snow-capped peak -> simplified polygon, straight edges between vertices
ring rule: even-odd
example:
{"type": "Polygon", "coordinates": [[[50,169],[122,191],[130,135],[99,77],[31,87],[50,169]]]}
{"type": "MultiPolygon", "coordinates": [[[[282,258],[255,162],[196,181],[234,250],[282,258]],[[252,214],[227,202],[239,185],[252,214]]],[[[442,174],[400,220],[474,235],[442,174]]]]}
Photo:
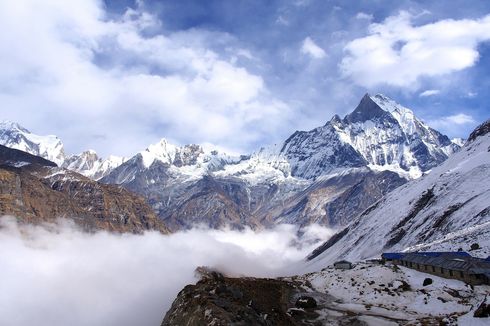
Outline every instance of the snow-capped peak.
{"type": "Polygon", "coordinates": [[[169,143],[166,139],[162,138],[158,143],[147,146],[149,147],[140,153],[142,157],[144,166],[148,168],[152,165],[155,160],[162,161],[160,162],[171,164],[175,158],[177,151],[177,146],[169,143]]]}
{"type": "Polygon", "coordinates": [[[88,150],[76,155],[72,155],[65,160],[63,164],[63,167],[68,169],[79,173],[95,180],[97,180],[105,176],[115,168],[125,162],[127,160],[124,158],[111,155],[106,159],[104,160],[98,156],[94,150],[88,150]]]}
{"type": "Polygon", "coordinates": [[[366,95],[370,97],[371,101],[372,100],[381,108],[386,111],[391,113],[391,112],[395,111],[406,112],[411,113],[413,116],[413,112],[409,109],[403,106],[387,96],[379,93],[373,96],[368,94],[366,95]]]}
{"type": "Polygon", "coordinates": [[[40,136],[34,134],[17,123],[10,121],[0,122],[0,144],[12,148],[21,150],[37,156],[39,156],[54,162],[59,165],[62,165],[65,159],[65,155],[63,145],[60,139],[54,135],[40,136]]]}
{"type": "Polygon", "coordinates": [[[118,157],[112,156],[105,160],[101,159],[94,150],[88,150],[76,155],[67,156],[64,151],[64,146],[60,139],[55,135],[40,136],[32,133],[27,129],[15,122],[9,121],[2,121],[0,124],[0,144],[11,148],[18,149],[31,154],[42,157],[56,163],[58,166],[69,169],[82,174],[86,176],[97,180],[104,176],[116,167],[123,163],[126,159],[118,157]]]}
{"type": "Polygon", "coordinates": [[[369,97],[382,109],[390,113],[398,122],[406,134],[411,135],[415,133],[417,129],[417,123],[425,128],[430,128],[421,121],[416,117],[413,111],[405,107],[388,97],[379,93],[374,96],[369,97]]]}
{"type": "Polygon", "coordinates": [[[0,130],[17,130],[25,133],[29,133],[31,132],[17,123],[9,120],[3,120],[5,121],[0,121],[0,130]]]}

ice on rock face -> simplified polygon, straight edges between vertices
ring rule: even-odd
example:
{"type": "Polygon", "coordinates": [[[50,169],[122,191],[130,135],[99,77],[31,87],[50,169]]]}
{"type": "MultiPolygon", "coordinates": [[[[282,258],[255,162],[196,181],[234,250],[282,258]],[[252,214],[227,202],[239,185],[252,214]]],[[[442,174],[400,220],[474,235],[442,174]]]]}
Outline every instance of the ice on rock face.
{"type": "Polygon", "coordinates": [[[397,103],[393,100],[381,94],[373,96],[366,94],[354,112],[344,118],[343,123],[337,126],[337,130],[342,136],[342,140],[351,144],[369,162],[369,166],[375,170],[389,170],[412,179],[418,177],[444,161],[450,155],[459,149],[458,145],[453,143],[445,136],[428,126],[414,115],[413,111],[397,103]]]}

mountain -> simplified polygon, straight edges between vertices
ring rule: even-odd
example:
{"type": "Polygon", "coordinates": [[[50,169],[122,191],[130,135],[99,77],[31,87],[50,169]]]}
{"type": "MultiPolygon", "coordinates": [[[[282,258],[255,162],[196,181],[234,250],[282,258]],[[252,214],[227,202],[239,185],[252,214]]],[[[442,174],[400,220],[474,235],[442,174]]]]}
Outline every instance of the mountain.
{"type": "Polygon", "coordinates": [[[318,223],[335,227],[342,226],[390,191],[403,184],[408,179],[417,178],[442,162],[460,148],[446,137],[428,126],[415,116],[413,112],[383,95],[370,96],[366,94],[354,111],[343,118],[335,116],[324,125],[309,131],[297,131],[281,144],[265,147],[249,155],[233,156],[214,150],[206,150],[198,145],[174,146],[164,139],[142,151],[108,173],[101,181],[110,184],[117,184],[146,197],[159,216],[173,229],[189,228],[196,224],[204,224],[211,227],[221,227],[227,225],[237,228],[248,226],[254,228],[287,222],[302,225],[318,223]]]}
{"type": "Polygon", "coordinates": [[[323,126],[307,132],[296,132],[284,144],[281,153],[289,159],[293,176],[312,179],[339,169],[367,166],[372,170],[383,171],[392,171],[410,179],[418,178],[424,173],[441,163],[461,147],[446,137],[428,126],[415,116],[413,112],[385,96],[380,94],[373,96],[366,94],[354,111],[343,118],[335,116],[323,126]]]}
{"type": "Polygon", "coordinates": [[[473,252],[485,257],[489,255],[490,223],[490,119],[477,128],[469,137],[463,148],[438,167],[434,168],[430,174],[409,182],[391,192],[366,210],[346,227],[325,243],[310,255],[308,265],[310,270],[317,270],[338,259],[359,260],[377,256],[383,252],[409,250],[440,250],[444,251],[461,249],[470,250],[471,244],[477,243],[483,248],[473,252]]]}
{"type": "Polygon", "coordinates": [[[72,155],[66,158],[61,166],[70,170],[75,171],[85,176],[95,180],[99,180],[108,174],[114,169],[120,165],[125,162],[126,158],[111,155],[105,160],[97,156],[96,152],[92,150],[88,150],[81,153],[77,155],[72,155]]]}
{"type": "MultiPolygon", "coordinates": [[[[459,280],[444,278],[410,268],[365,260],[369,258],[378,258],[383,251],[443,251],[470,250],[473,256],[488,257],[490,248],[490,119],[471,132],[463,148],[430,172],[393,190],[367,209],[344,228],[315,250],[306,260],[290,270],[304,274],[274,279],[261,279],[248,277],[232,278],[206,268],[197,268],[202,277],[195,285],[187,285],[178,295],[163,319],[162,325],[198,323],[224,325],[244,320],[248,323],[260,325],[280,324],[285,325],[339,325],[438,324],[442,322],[457,325],[484,324],[485,311],[488,307],[488,285],[473,286],[459,280]],[[334,268],[331,264],[341,259],[347,259],[355,263],[345,270],[334,268]]],[[[350,178],[357,180],[359,169],[350,169],[339,175],[339,182],[348,185],[350,178]]],[[[297,198],[300,202],[314,192],[308,191],[297,198]]],[[[372,114],[377,117],[386,114],[378,110],[372,114]]],[[[375,185],[363,191],[372,191],[379,187],[375,185]]],[[[328,191],[328,185],[318,186],[328,191]]]]}
{"type": "Polygon", "coordinates": [[[264,147],[249,155],[228,155],[217,150],[204,148],[196,144],[176,146],[164,139],[127,159],[112,156],[105,160],[99,158],[95,152],[90,150],[77,155],[65,156],[61,141],[54,136],[36,136],[14,123],[3,123],[1,140],[11,147],[18,147],[45,158],[56,157],[58,165],[104,183],[119,185],[146,198],[156,213],[174,230],[189,228],[198,223],[217,228],[227,225],[237,229],[246,226],[258,228],[286,222],[304,225],[319,223],[333,227],[343,226],[377,200],[409,179],[415,179],[428,172],[461,147],[425,124],[408,109],[381,94],[373,96],[366,94],[352,113],[342,118],[336,115],[324,125],[309,131],[297,131],[281,144],[264,147]],[[56,142],[59,153],[48,145],[56,142]],[[26,140],[37,139],[36,143],[26,140]]]}
{"type": "Polygon", "coordinates": [[[168,234],[168,230],[143,198],[132,193],[121,187],[99,183],[72,171],[57,167],[55,163],[19,150],[9,148],[0,145],[0,215],[13,215],[19,221],[37,224],[44,222],[51,222],[59,218],[67,218],[73,221],[87,231],[100,230],[139,233],[148,230],[155,230],[168,234]]]}
{"type": "Polygon", "coordinates": [[[8,121],[0,122],[0,145],[20,150],[34,155],[39,156],[56,163],[59,166],[63,164],[65,158],[65,154],[62,142],[59,138],[53,135],[45,136],[40,136],[33,134],[28,130],[16,123],[8,121]]]}
{"type": "Polygon", "coordinates": [[[10,148],[18,149],[36,156],[39,156],[56,163],[57,165],[79,173],[87,177],[97,180],[108,174],[113,169],[123,163],[126,159],[115,156],[111,156],[105,160],[98,157],[96,153],[91,150],[80,153],[82,154],[68,156],[65,152],[62,141],[57,137],[53,135],[41,136],[31,133],[30,131],[16,123],[8,121],[4,121],[0,123],[0,144],[10,148]]]}
{"type": "Polygon", "coordinates": [[[279,205],[270,208],[265,214],[276,223],[286,223],[304,226],[316,223],[335,228],[348,224],[352,218],[370,206],[389,192],[404,184],[407,180],[390,171],[375,172],[365,168],[347,170],[311,184],[308,188],[290,197],[279,205]]]}

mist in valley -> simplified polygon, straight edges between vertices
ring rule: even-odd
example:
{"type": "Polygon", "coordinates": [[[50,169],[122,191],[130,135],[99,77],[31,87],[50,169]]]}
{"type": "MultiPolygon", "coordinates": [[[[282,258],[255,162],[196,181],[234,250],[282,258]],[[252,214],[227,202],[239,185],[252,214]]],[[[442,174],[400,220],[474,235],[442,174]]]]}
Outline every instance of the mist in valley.
{"type": "Polygon", "coordinates": [[[105,232],[87,233],[82,231],[73,223],[67,220],[59,220],[56,224],[34,225],[17,224],[15,218],[6,216],[0,219],[0,276],[1,283],[0,302],[0,324],[14,326],[32,324],[55,325],[159,325],[177,294],[185,285],[196,282],[195,267],[208,266],[231,276],[246,276],[273,277],[293,274],[300,271],[301,262],[307,254],[333,233],[330,229],[315,225],[308,227],[299,237],[297,227],[290,225],[279,225],[273,229],[256,232],[246,228],[242,231],[226,230],[212,230],[199,227],[169,235],[163,235],[157,232],[147,232],[141,235],[129,234],[116,234],[105,232]]]}

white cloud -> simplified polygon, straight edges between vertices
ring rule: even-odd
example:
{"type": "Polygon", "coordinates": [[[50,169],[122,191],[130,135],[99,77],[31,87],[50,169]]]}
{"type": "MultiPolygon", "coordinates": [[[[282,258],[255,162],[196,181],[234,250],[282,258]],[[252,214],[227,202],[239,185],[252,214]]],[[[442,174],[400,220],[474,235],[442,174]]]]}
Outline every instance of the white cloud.
{"type": "Polygon", "coordinates": [[[303,54],[307,54],[316,59],[321,59],[325,57],[326,55],[325,51],[313,41],[310,37],[306,37],[303,42],[302,44],[301,51],[303,54]]]}
{"type": "Polygon", "coordinates": [[[431,126],[437,129],[446,130],[450,129],[457,130],[463,126],[472,124],[476,124],[476,120],[470,115],[463,113],[459,113],[452,115],[438,118],[431,121],[429,123],[431,126]]]}
{"type": "Polygon", "coordinates": [[[454,137],[467,138],[469,134],[478,124],[477,120],[470,115],[465,113],[460,112],[455,114],[440,117],[432,119],[428,119],[428,124],[433,128],[434,128],[442,133],[454,138],[454,137]]]}
{"type": "Polygon", "coordinates": [[[452,123],[460,125],[465,124],[471,123],[475,123],[476,122],[475,119],[474,120],[472,116],[462,113],[460,113],[458,114],[449,116],[442,119],[442,120],[447,122],[448,123],[452,123]]]}
{"type": "Polygon", "coordinates": [[[67,143],[68,151],[92,148],[115,154],[129,155],[165,136],[179,142],[211,142],[242,151],[252,143],[267,137],[288,120],[288,107],[270,95],[261,76],[251,73],[227,57],[251,57],[251,53],[246,49],[227,46],[224,55],[212,50],[212,42],[232,43],[229,34],[196,30],[173,33],[153,33],[161,28],[159,20],[140,6],[136,9],[128,9],[122,17],[111,19],[107,17],[102,2],[95,0],[71,1],[50,0],[41,2],[28,2],[23,5],[6,1],[0,3],[0,29],[10,31],[0,35],[0,106],[4,117],[19,122],[39,133],[57,133],[67,143]],[[107,136],[104,141],[86,136],[92,134],[103,134],[107,136]]]}
{"type": "Polygon", "coordinates": [[[440,94],[440,90],[432,89],[428,90],[426,90],[420,93],[419,96],[422,97],[427,97],[436,95],[440,94]]]}
{"type": "Polygon", "coordinates": [[[367,87],[373,87],[379,84],[387,84],[400,87],[419,88],[418,80],[421,76],[434,77],[461,70],[473,66],[478,59],[479,55],[477,47],[479,43],[490,40],[490,14],[480,19],[444,20],[416,27],[412,22],[413,16],[407,12],[402,11],[396,16],[388,17],[383,23],[370,25],[368,36],[356,39],[348,43],[344,49],[346,53],[340,65],[341,73],[346,77],[352,78],[357,84],[367,87]]]}
{"type": "Polygon", "coordinates": [[[45,226],[17,225],[12,218],[0,218],[0,277],[2,284],[0,295],[0,324],[14,326],[37,324],[50,325],[158,325],[177,294],[185,285],[196,282],[194,271],[197,266],[209,266],[233,276],[241,275],[271,277],[293,273],[291,266],[303,259],[318,243],[317,235],[332,236],[332,231],[314,226],[308,233],[306,242],[296,236],[296,229],[292,226],[284,225],[263,232],[196,229],[165,236],[155,232],[149,232],[142,235],[125,234],[119,235],[100,232],[89,234],[78,231],[72,224],[65,223],[45,226]]]}
{"type": "Polygon", "coordinates": [[[360,12],[356,14],[355,18],[361,20],[371,20],[373,19],[373,15],[372,14],[368,14],[363,12],[360,12]]]}

